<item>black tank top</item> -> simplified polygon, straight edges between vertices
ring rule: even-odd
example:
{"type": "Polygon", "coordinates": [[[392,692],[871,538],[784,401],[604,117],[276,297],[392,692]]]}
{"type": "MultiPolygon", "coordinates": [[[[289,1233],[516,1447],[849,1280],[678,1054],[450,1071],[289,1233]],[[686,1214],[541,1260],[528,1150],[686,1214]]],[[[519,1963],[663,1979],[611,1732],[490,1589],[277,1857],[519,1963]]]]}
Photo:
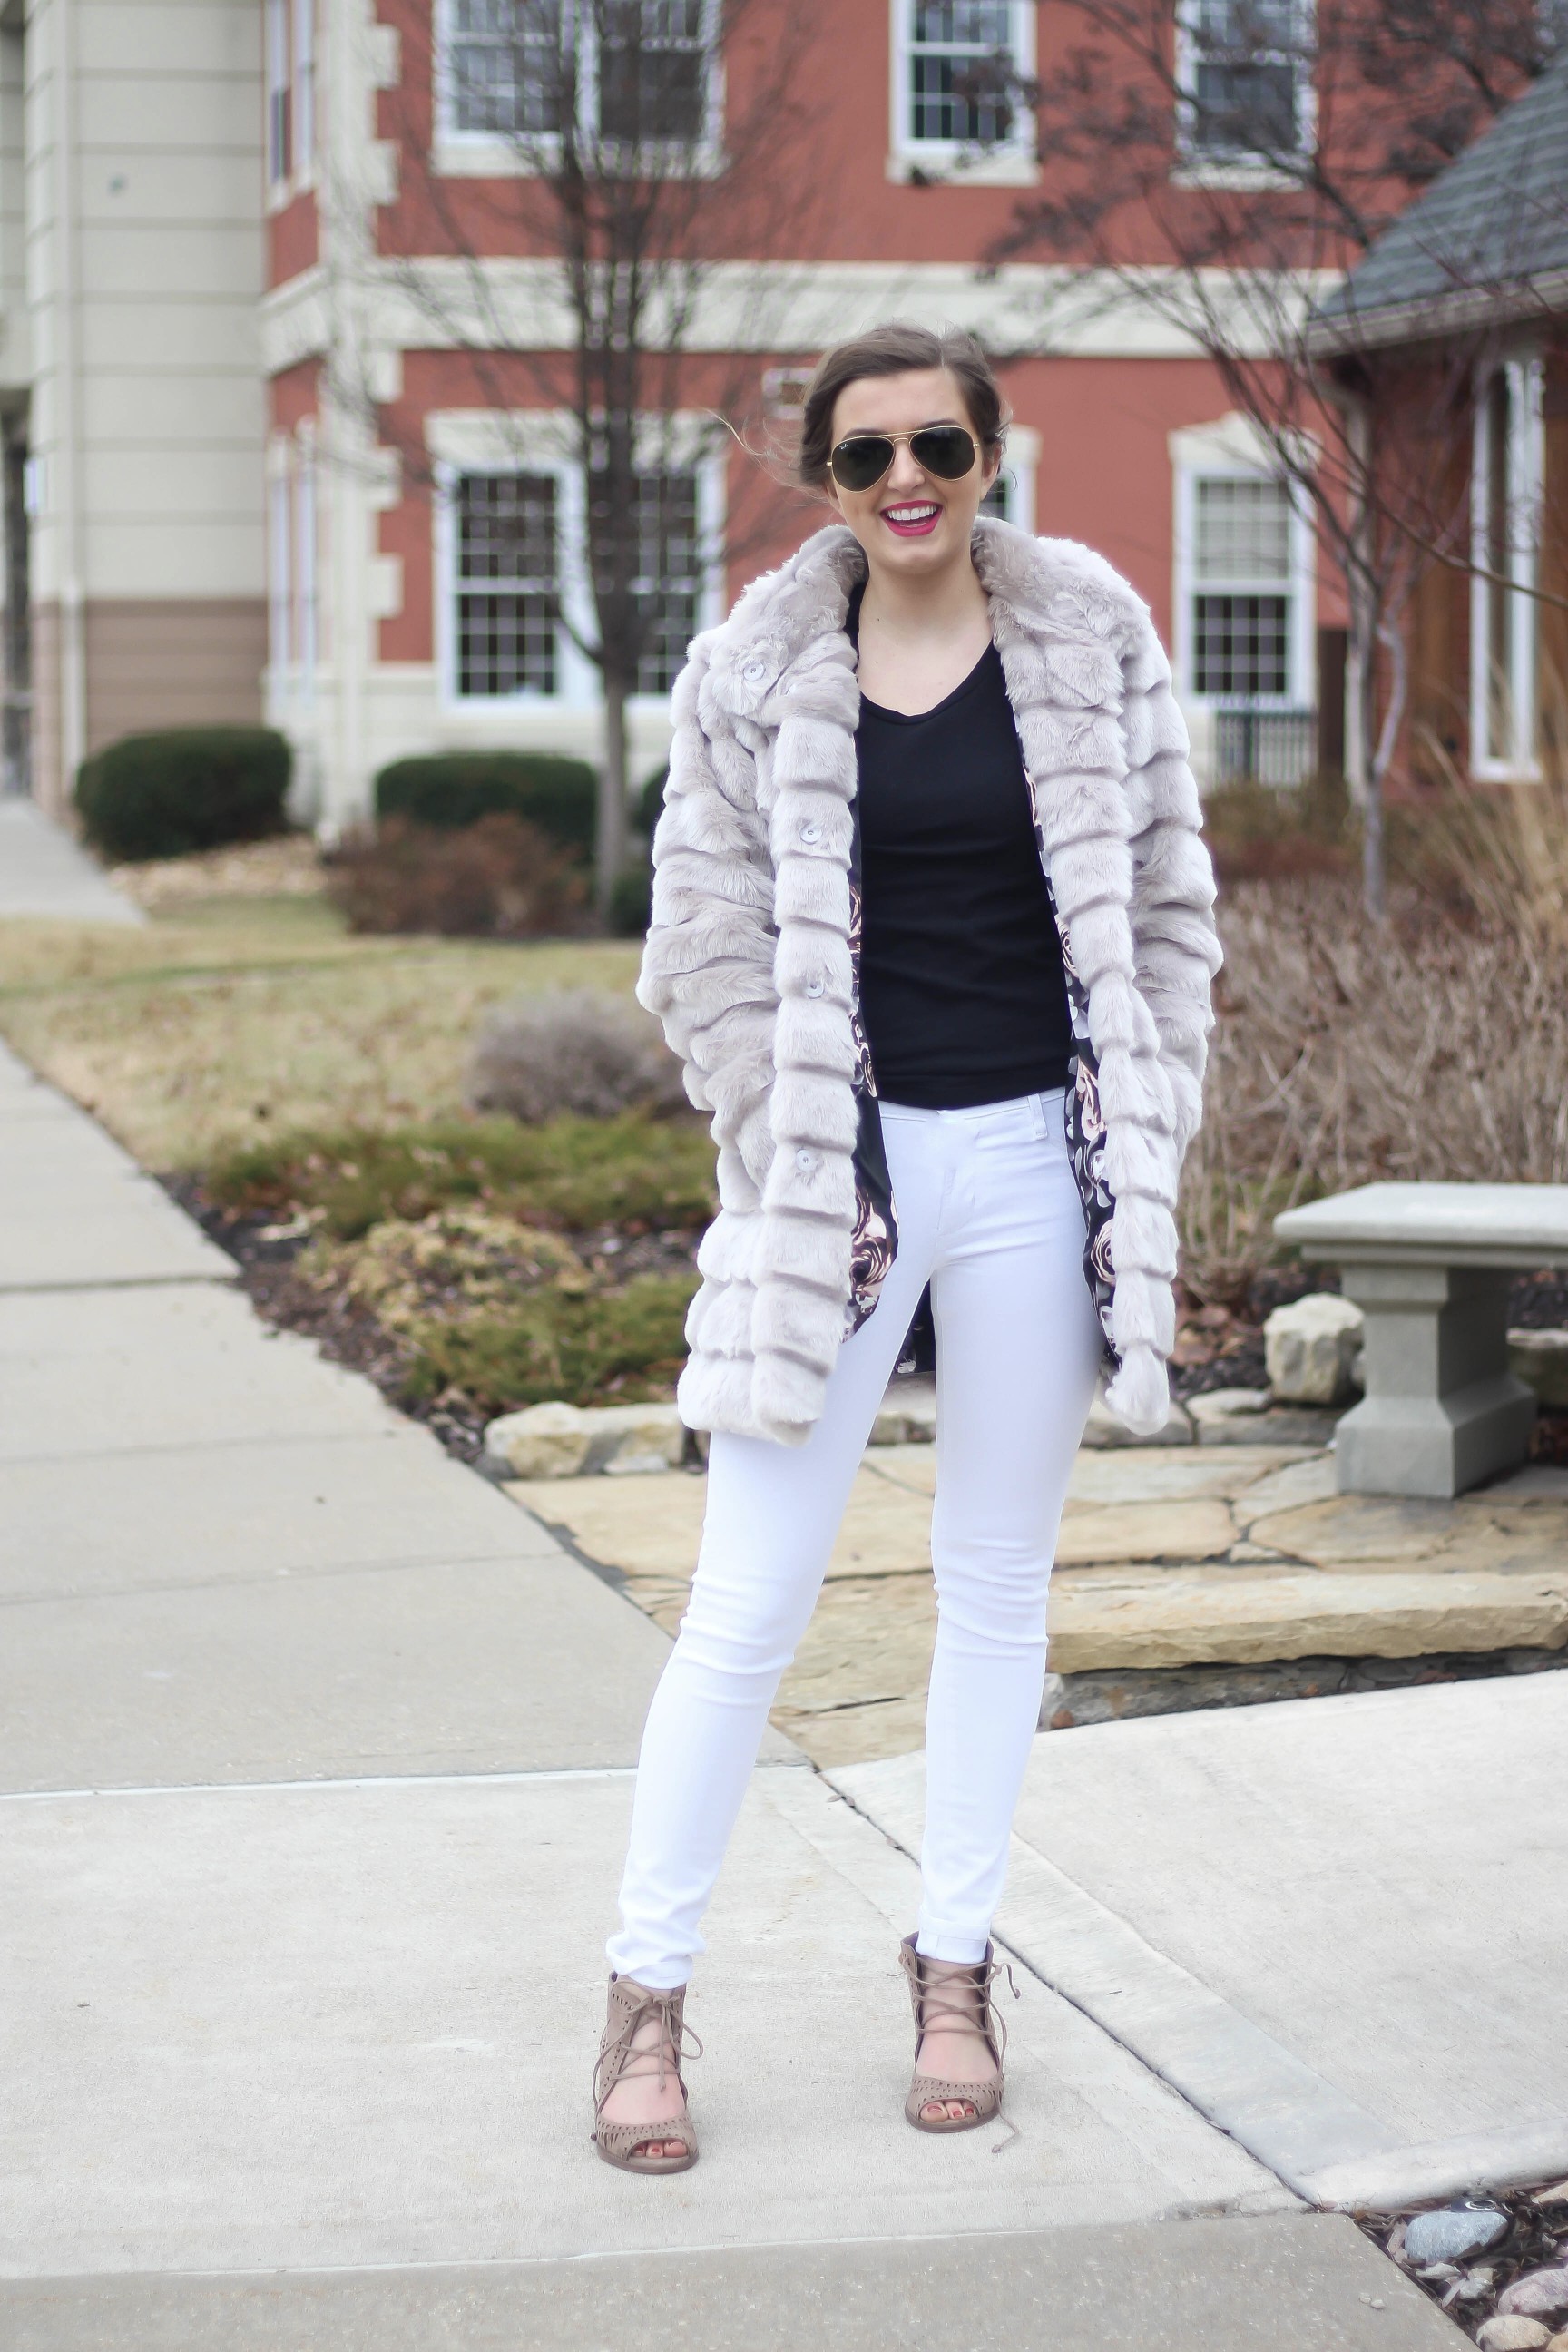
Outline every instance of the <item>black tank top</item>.
{"type": "MultiPolygon", "coordinates": [[[[879,1093],[886,1100],[928,1108],[970,1108],[1066,1086],[1074,1048],[1060,945],[1035,837],[1028,786],[999,655],[992,644],[963,683],[931,710],[910,717],[862,699],[857,738],[856,845],[862,897],[861,1013],[879,1093]]],[[[861,589],[851,599],[847,626],[857,644],[861,589]]]]}

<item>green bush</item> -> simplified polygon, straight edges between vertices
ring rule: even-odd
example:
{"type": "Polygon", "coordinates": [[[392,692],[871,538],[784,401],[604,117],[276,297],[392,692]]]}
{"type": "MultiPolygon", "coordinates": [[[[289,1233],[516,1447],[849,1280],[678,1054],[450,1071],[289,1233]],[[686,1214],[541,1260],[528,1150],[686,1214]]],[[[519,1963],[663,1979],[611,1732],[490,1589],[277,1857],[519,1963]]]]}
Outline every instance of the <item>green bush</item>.
{"type": "Polygon", "coordinates": [[[651,916],[652,869],[645,856],[616,877],[612,887],[608,928],[616,937],[641,939],[647,933],[651,916]]]}
{"type": "Polygon", "coordinates": [[[281,734],[259,727],[184,728],[121,738],[82,762],[74,795],[87,836],[104,855],[130,862],[171,857],[278,833],[285,828],[285,802],[291,771],[291,751],[281,734]]]}
{"type": "Polygon", "coordinates": [[[404,817],[421,825],[449,830],[464,829],[488,814],[510,814],[533,824],[563,847],[584,858],[592,855],[596,825],[596,779],[594,770],[584,761],[558,755],[500,751],[447,753],[402,759],[381,770],[374,782],[377,815],[404,817]]]}
{"type": "Polygon", "coordinates": [[[430,1321],[417,1331],[417,1351],[403,1386],[406,1402],[424,1402],[457,1388],[488,1416],[558,1398],[579,1405],[637,1402],[670,1393],[686,1357],[683,1322],[699,1278],[689,1276],[641,1275],[619,1289],[579,1293],[549,1288],[521,1294],[514,1305],[460,1320],[430,1321]]]}
{"type": "Polygon", "coordinates": [[[637,798],[636,823],[637,828],[649,842],[663,807],[665,790],[668,775],[668,767],[666,763],[647,778],[637,798]]]}
{"type": "Polygon", "coordinates": [[[315,1214],[325,1234],[352,1240],[386,1218],[419,1219],[452,1202],[477,1202],[524,1223],[586,1233],[612,1223],[625,1230],[686,1231],[700,1225],[714,1213],[712,1145],[697,1119],[653,1120],[634,1112],[611,1120],[563,1117],[542,1127],[524,1127],[509,1118],[440,1122],[382,1131],[347,1129],[298,1133],[229,1152],[205,1171],[202,1187],[213,1202],[237,1212],[315,1214]]]}

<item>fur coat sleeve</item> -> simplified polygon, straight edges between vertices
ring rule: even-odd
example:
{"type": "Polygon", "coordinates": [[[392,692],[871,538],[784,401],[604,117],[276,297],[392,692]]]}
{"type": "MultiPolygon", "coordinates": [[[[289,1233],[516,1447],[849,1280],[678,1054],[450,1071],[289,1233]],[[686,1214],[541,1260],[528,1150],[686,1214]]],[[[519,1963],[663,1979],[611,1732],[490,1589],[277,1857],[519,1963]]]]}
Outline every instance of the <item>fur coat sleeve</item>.
{"type": "Polygon", "coordinates": [[[765,825],[757,810],[755,765],[727,728],[705,732],[701,715],[714,633],[696,638],[673,693],[674,732],[664,804],[655,833],[652,924],[660,942],[658,955],[645,955],[637,998],[662,1021],[668,1044],[683,1063],[687,1091],[695,1107],[711,1113],[721,1204],[741,1213],[757,1208],[773,1151],[767,1104],[773,1074],[773,1041],[779,1001],[774,981],[773,885],[765,825]]]}

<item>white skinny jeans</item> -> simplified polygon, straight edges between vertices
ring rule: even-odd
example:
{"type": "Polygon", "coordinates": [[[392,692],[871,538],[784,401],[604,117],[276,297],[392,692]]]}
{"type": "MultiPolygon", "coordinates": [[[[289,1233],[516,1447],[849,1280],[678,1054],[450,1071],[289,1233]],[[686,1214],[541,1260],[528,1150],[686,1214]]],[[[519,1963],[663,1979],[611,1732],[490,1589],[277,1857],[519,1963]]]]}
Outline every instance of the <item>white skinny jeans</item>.
{"type": "Polygon", "coordinates": [[[780,1680],[810,1619],[862,1452],[922,1288],[930,1279],[937,1336],[938,1440],[931,1544],[939,1615],[927,1712],[927,1801],[917,1939],[922,1954],[958,1963],[982,1958],[1004,1878],[1010,1827],[1041,1701],[1046,1657],[1047,1586],[1066,1488],[1094,1390],[1100,1339],[1082,1268],[1084,1219],[1065,1143],[1060,1092],[957,1111],[880,1106],[899,1229],[899,1248],[875,1313],[841,1349],[820,1421],[800,1447],[718,1433],[711,1441],[704,1530],[689,1606],[645,1724],[612,1968],[656,1989],[682,1985],[704,1946],[700,1929],[780,1680]]]}

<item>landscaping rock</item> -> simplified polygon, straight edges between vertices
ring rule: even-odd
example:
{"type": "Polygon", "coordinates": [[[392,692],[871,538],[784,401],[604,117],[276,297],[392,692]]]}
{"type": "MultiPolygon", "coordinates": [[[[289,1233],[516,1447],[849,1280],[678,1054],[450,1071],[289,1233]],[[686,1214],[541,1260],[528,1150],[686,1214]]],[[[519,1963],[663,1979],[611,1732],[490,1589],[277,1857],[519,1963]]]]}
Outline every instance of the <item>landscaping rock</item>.
{"type": "Polygon", "coordinates": [[[1568,2315],[1568,2267],[1548,2267],[1527,2272],[1507,2287],[1499,2300],[1499,2315],[1529,2317],[1534,2319],[1556,2319],[1568,2315]]]}
{"type": "Polygon", "coordinates": [[[1549,2330],[1538,2322],[1525,2317],[1499,2316],[1487,2321],[1479,2331],[1477,2341],[1480,2352],[1541,2352],[1550,2342],[1549,2330]]]}
{"type": "Polygon", "coordinates": [[[1264,1325],[1265,1360],[1271,1390],[1277,1401],[1328,1407],[1347,1402],[1360,1386],[1356,1364],[1362,1349],[1363,1310],[1337,1295],[1319,1292],[1274,1309],[1264,1325]]]}
{"type": "Polygon", "coordinates": [[[1470,1574],[1454,1570],[1226,1572],[1221,1576],[1192,1569],[1130,1566],[1124,1570],[1066,1569],[1052,1576],[1050,1594],[1050,1656],[1056,1672],[1262,1663],[1308,1657],[1406,1658],[1445,1652],[1488,1653],[1514,1648],[1561,1649],[1568,1640],[1568,1589],[1527,1576],[1470,1574]]]}
{"type": "Polygon", "coordinates": [[[1415,2263],[1461,2263],[1494,2244],[1509,2229],[1509,2216],[1494,2207],[1460,2203],[1413,2216],[1406,2227],[1404,2242],[1405,2260],[1415,2263]]]}
{"type": "Polygon", "coordinates": [[[1336,1415],[1327,1409],[1277,1405],[1267,1389],[1224,1389],[1199,1393],[1187,1402],[1197,1443],[1205,1446],[1224,1445],[1327,1446],[1332,1438],[1336,1415]]]}
{"type": "Polygon", "coordinates": [[[1165,1446],[1191,1444],[1194,1439],[1194,1424],[1185,1407],[1173,1401],[1165,1426],[1153,1436],[1136,1436],[1115,1418],[1098,1393],[1092,1405],[1082,1440],[1083,1446],[1096,1448],[1165,1446]]]}
{"type": "Polygon", "coordinates": [[[687,1433],[675,1405],[654,1403],[582,1409],[562,1402],[549,1402],[494,1420],[486,1427],[482,1466],[489,1475],[511,1479],[558,1479],[604,1473],[621,1475],[679,1467],[684,1457],[687,1433]]]}
{"type": "Polygon", "coordinates": [[[936,1394],[934,1382],[914,1380],[896,1381],[879,1411],[868,1442],[873,1446],[933,1443],[936,1433],[936,1394]]]}
{"type": "Polygon", "coordinates": [[[1508,1333],[1509,1370],[1532,1389],[1542,1404],[1560,1410],[1568,1410],[1568,1329],[1537,1330],[1516,1328],[1508,1333]]]}
{"type": "Polygon", "coordinates": [[[1233,1388],[1209,1391],[1192,1397],[1188,1409],[1199,1428],[1216,1422],[1253,1416],[1267,1411],[1271,1401],[1269,1389],[1233,1388]]]}

